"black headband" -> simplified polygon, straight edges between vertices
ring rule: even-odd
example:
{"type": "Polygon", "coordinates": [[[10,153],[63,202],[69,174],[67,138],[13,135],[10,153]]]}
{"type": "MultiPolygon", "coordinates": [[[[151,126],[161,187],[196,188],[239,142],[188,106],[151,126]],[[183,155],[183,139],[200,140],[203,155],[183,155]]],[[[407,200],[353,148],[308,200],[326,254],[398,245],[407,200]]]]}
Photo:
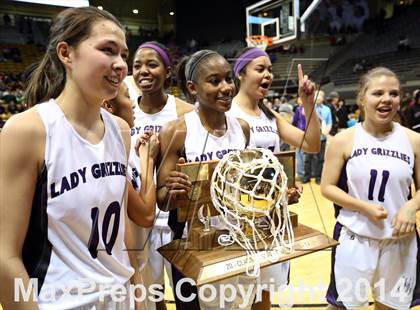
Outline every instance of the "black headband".
{"type": "Polygon", "coordinates": [[[194,74],[197,67],[203,60],[212,55],[218,55],[218,53],[214,51],[208,50],[203,50],[201,55],[195,60],[192,59],[194,58],[190,58],[187,63],[185,69],[185,76],[187,81],[192,80],[192,78],[194,74]]]}

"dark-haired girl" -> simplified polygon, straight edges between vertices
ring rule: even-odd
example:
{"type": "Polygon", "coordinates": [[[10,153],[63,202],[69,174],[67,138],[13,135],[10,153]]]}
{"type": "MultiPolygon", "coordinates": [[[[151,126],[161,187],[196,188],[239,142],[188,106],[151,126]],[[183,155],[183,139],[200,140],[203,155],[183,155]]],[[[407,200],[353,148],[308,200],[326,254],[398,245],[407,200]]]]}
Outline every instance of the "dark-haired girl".
{"type": "MultiPolygon", "coordinates": [[[[225,154],[232,150],[244,149],[248,144],[249,138],[249,127],[246,122],[227,115],[226,113],[230,108],[235,89],[232,70],[228,62],[218,53],[208,50],[202,50],[181,61],[178,72],[178,81],[184,93],[190,102],[197,102],[197,110],[189,112],[182,117],[165,125],[162,129],[159,136],[161,148],[160,157],[161,167],[158,177],[158,199],[159,207],[164,210],[170,210],[169,224],[174,233],[174,239],[182,239],[185,223],[177,222],[177,210],[173,208],[173,202],[180,195],[184,195],[191,189],[191,184],[186,175],[175,171],[176,163],[182,158],[190,162],[195,162],[203,160],[221,159],[220,154],[225,154]]],[[[209,302],[195,299],[188,303],[182,302],[175,293],[177,309],[221,309],[218,297],[209,302]]],[[[197,294],[196,287],[191,287],[187,282],[180,287],[181,294],[188,297],[193,293],[197,294]]],[[[184,277],[177,269],[172,267],[174,286],[184,277]]],[[[227,280],[214,283],[216,287],[223,283],[238,284],[238,276],[227,280]]],[[[226,302],[225,309],[234,308],[238,306],[235,301],[226,302]]],[[[213,225],[221,224],[214,218],[213,225]]]]}
{"type": "MultiPolygon", "coordinates": [[[[262,99],[267,95],[273,80],[272,65],[269,57],[266,52],[256,48],[247,48],[238,55],[233,67],[234,75],[239,81],[240,86],[238,94],[233,98],[231,114],[248,122],[251,132],[251,144],[263,148],[269,149],[273,152],[280,152],[281,140],[295,147],[301,148],[307,152],[318,152],[320,144],[320,125],[315,113],[310,113],[313,109],[314,93],[314,85],[302,71],[301,66],[298,64],[299,96],[302,101],[306,115],[311,115],[311,118],[307,117],[307,131],[305,136],[303,131],[295,127],[282,118],[279,114],[268,108],[262,103],[262,99]]],[[[278,287],[287,283],[289,275],[289,262],[275,265],[261,269],[260,283],[269,286],[271,282],[278,287]]],[[[271,305],[269,291],[264,289],[261,296],[257,296],[257,300],[262,300],[255,305],[255,309],[270,309],[271,305]]]]}
{"type": "MultiPolygon", "coordinates": [[[[191,105],[167,93],[167,89],[171,74],[172,65],[168,49],[159,42],[152,41],[141,44],[134,55],[133,64],[133,80],[141,95],[133,97],[134,105],[134,125],[131,129],[131,139],[132,147],[129,164],[130,168],[129,175],[136,190],[140,190],[140,178],[143,172],[138,170],[140,166],[139,158],[134,149],[136,142],[143,134],[153,132],[158,134],[162,126],[168,122],[174,120],[193,109],[191,105]]],[[[156,218],[152,228],[148,229],[133,227],[135,234],[135,240],[139,262],[139,266],[142,271],[143,279],[146,286],[157,284],[161,285],[163,294],[164,280],[164,269],[171,280],[170,264],[157,252],[158,248],[166,244],[172,240],[172,233],[167,224],[169,214],[156,208],[156,218]]],[[[166,309],[165,302],[159,302],[155,304],[158,309],[166,309]]],[[[154,305],[148,300],[149,308],[153,309],[154,305]]]]}
{"type": "Polygon", "coordinates": [[[4,309],[73,309],[85,308],[128,309],[129,298],[113,299],[113,294],[123,293],[133,272],[124,243],[126,208],[126,173],[128,153],[130,148],[129,126],[123,121],[100,108],[103,100],[114,98],[127,73],[127,63],[128,50],[123,28],[116,18],[107,12],[93,7],[67,9],[58,14],[50,30],[50,39],[45,56],[32,74],[27,88],[26,99],[30,109],[13,117],[8,121],[1,134],[0,181],[1,194],[0,239],[0,278],[2,285],[0,300],[4,309]],[[27,289],[31,278],[34,290],[26,302],[22,296],[16,299],[14,290],[16,281],[27,289]]]}

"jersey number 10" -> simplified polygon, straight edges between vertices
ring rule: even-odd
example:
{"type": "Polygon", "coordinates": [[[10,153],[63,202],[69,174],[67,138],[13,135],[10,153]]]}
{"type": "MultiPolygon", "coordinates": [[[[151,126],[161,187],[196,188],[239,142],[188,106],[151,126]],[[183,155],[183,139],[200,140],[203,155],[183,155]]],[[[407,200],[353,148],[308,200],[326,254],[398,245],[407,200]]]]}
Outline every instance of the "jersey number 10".
{"type": "MultiPolygon", "coordinates": [[[[116,241],[118,234],[121,208],[119,202],[114,201],[106,209],[102,224],[102,238],[107,254],[112,255],[112,249],[116,241]],[[108,229],[110,225],[110,221],[113,214],[114,218],[113,225],[111,235],[107,242],[108,229]]],[[[99,209],[96,207],[91,209],[91,213],[92,225],[91,232],[88,244],[88,249],[93,259],[97,258],[99,239],[98,218],[99,220],[99,209]]]]}

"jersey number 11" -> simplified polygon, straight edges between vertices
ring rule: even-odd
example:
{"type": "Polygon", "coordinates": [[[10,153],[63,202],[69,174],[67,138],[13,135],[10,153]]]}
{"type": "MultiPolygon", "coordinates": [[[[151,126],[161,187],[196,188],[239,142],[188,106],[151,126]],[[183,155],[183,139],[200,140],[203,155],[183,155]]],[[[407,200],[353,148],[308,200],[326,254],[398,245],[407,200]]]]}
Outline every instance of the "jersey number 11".
{"type": "MultiPolygon", "coordinates": [[[[385,188],[390,175],[389,171],[383,169],[382,174],[382,179],[379,191],[378,197],[378,201],[383,202],[384,202],[384,200],[385,188]]],[[[371,176],[369,184],[369,188],[368,199],[370,200],[374,200],[373,196],[373,192],[375,187],[376,179],[377,179],[378,171],[374,169],[373,168],[370,172],[370,176],[371,176]]]]}

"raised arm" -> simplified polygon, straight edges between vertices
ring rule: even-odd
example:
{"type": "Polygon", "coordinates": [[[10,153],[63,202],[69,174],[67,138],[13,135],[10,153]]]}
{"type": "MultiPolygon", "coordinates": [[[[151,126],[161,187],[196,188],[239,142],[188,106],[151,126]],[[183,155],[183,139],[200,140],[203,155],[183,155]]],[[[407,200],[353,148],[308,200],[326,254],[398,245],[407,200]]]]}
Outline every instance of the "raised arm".
{"type": "Polygon", "coordinates": [[[351,151],[354,133],[354,128],[344,131],[332,138],[326,150],[325,158],[321,181],[321,191],[323,196],[342,207],[351,210],[359,212],[373,221],[379,221],[385,219],[387,216],[387,212],[382,205],[371,204],[365,201],[357,199],[353,197],[337,186],[341,172],[351,151]]]}
{"type": "Polygon", "coordinates": [[[309,80],[308,76],[303,74],[300,63],[298,66],[298,73],[299,85],[298,94],[302,102],[306,117],[306,136],[302,130],[301,130],[292,125],[282,118],[279,114],[275,113],[277,120],[277,124],[279,131],[279,135],[282,140],[291,145],[298,148],[301,147],[305,152],[316,153],[320,151],[320,126],[318,118],[314,109],[314,102],[315,86],[313,82],[309,80]]]}
{"type": "Polygon", "coordinates": [[[178,195],[186,195],[191,188],[191,184],[188,179],[188,176],[180,172],[176,172],[176,165],[180,158],[180,154],[183,148],[186,134],[185,124],[183,120],[177,120],[164,125],[159,134],[160,147],[160,151],[158,159],[158,167],[157,180],[158,186],[157,199],[159,208],[164,211],[174,210],[172,201],[176,199],[178,195]]]}
{"type": "MultiPolygon", "coordinates": [[[[153,204],[147,205],[142,197],[143,193],[137,193],[132,186],[130,182],[126,179],[126,189],[125,198],[127,210],[125,217],[130,219],[138,225],[144,227],[149,227],[153,224],[155,209],[155,199],[153,204]],[[152,213],[152,216],[147,217],[148,213],[152,213]]],[[[138,268],[137,253],[135,250],[135,239],[131,224],[126,219],[125,229],[124,240],[128,253],[130,264],[134,269],[134,273],[130,280],[131,284],[136,285],[143,284],[140,272],[138,268]]],[[[125,148],[127,158],[128,160],[131,147],[130,129],[127,123],[122,119],[114,115],[120,128],[125,148]]],[[[143,303],[139,301],[135,301],[135,309],[144,309],[143,303]]],[[[140,297],[137,289],[134,295],[138,298],[140,297]]],[[[141,160],[141,167],[142,169],[144,164],[141,160]]],[[[152,172],[154,167],[152,159],[152,172]]],[[[153,174],[151,178],[153,185],[153,174]]],[[[148,162],[147,158],[144,162],[148,162]]],[[[143,183],[143,178],[141,180],[143,183]]]]}
{"type": "Polygon", "coordinates": [[[38,309],[37,303],[32,301],[33,293],[28,301],[24,303],[20,295],[20,302],[14,301],[14,286],[15,280],[21,280],[26,290],[29,283],[29,277],[24,265],[22,257],[22,250],[29,223],[36,183],[41,171],[44,159],[45,137],[45,130],[39,115],[34,108],[13,117],[7,122],[0,135],[0,189],[1,193],[0,204],[0,279],[1,283],[0,302],[4,309],[38,309]]]}
{"type": "Polygon", "coordinates": [[[140,169],[141,173],[140,175],[141,181],[140,192],[136,192],[131,185],[129,189],[129,197],[128,201],[129,205],[129,216],[136,224],[142,227],[149,227],[153,226],[156,209],[156,187],[154,177],[155,165],[159,151],[159,142],[156,134],[150,133],[146,133],[138,139],[136,146],[137,152],[140,158],[140,169]]]}

